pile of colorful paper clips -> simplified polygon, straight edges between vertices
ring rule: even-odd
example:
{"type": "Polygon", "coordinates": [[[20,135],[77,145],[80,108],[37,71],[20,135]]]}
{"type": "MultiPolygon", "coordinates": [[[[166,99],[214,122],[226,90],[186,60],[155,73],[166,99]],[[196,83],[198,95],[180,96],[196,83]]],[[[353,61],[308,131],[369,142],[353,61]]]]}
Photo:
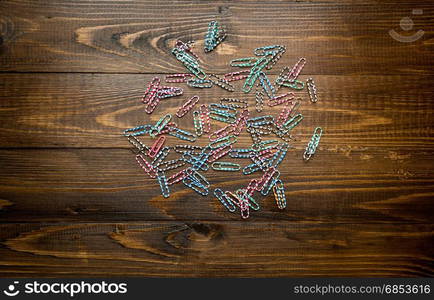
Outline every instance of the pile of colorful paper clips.
{"type": "MultiPolygon", "coordinates": [[[[194,131],[180,129],[171,114],[164,115],[154,124],[142,125],[125,130],[124,134],[135,148],[137,162],[149,177],[156,179],[160,186],[162,195],[166,198],[170,196],[170,186],[181,182],[202,196],[207,196],[211,185],[203,174],[210,169],[225,172],[241,172],[246,175],[256,173],[262,174],[251,180],[246,186],[235,191],[224,191],[218,187],[214,189],[213,194],[228,211],[235,212],[238,208],[243,219],[248,218],[251,210],[258,211],[260,207],[255,198],[255,192],[265,196],[273,191],[277,207],[283,210],[286,206],[285,188],[278,169],[290,148],[291,132],[303,119],[303,115],[297,112],[300,102],[295,100],[294,92],[277,94],[282,87],[297,90],[304,90],[305,83],[297,79],[306,63],[306,58],[300,58],[292,68],[284,67],[273,84],[265,72],[273,67],[285,52],[287,47],[274,45],[257,48],[253,51],[254,56],[232,60],[229,65],[243,70],[228,73],[222,76],[214,74],[206,74],[200,65],[199,57],[192,51],[192,42],[177,41],[172,52],[190,73],[166,75],[166,83],[185,83],[192,88],[209,88],[217,86],[230,92],[236,90],[231,81],[245,80],[242,91],[248,94],[255,86],[255,110],[260,113],[264,108],[264,101],[269,107],[281,105],[282,109],[277,118],[271,115],[250,117],[247,99],[223,98],[218,102],[198,105],[200,99],[197,95],[185,100],[176,112],[176,118],[182,118],[192,111],[194,131]],[[166,135],[170,135],[184,141],[194,142],[203,134],[208,134],[209,142],[206,146],[182,144],[171,147],[165,145],[166,135]],[[237,138],[244,130],[250,134],[253,142],[250,148],[235,148],[237,138]],[[219,161],[225,156],[230,158],[251,160],[244,166],[230,161],[219,161]],[[156,140],[149,148],[137,136],[148,135],[156,140]],[[211,119],[227,125],[211,133],[211,119]],[[173,152],[177,154],[177,159],[165,159],[173,152]],[[278,139],[262,139],[268,135],[275,135],[278,139]],[[175,172],[167,177],[169,171],[175,172]],[[184,168],[179,171],[172,171],[180,168],[184,168]]],[[[148,85],[142,99],[147,114],[153,113],[162,99],[183,95],[183,88],[162,85],[160,78],[155,77],[148,85]]],[[[226,38],[226,29],[215,21],[211,21],[205,36],[204,53],[211,52],[226,38]]],[[[322,128],[316,127],[303,155],[303,159],[307,161],[314,155],[321,139],[322,128]]],[[[309,78],[306,82],[310,102],[314,103],[318,101],[317,91],[313,79],[309,78]]]]}

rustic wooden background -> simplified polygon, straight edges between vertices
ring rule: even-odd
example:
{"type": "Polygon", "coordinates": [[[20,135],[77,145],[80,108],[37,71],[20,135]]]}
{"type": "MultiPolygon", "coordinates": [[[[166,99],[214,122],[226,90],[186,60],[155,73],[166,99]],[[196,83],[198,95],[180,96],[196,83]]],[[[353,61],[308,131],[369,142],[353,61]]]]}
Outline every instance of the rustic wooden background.
{"type": "MultiPolygon", "coordinates": [[[[433,136],[434,98],[434,3],[430,1],[353,1],[349,0],[295,1],[73,1],[65,0],[47,1],[3,0],[0,4],[0,118],[0,276],[235,276],[396,276],[433,276],[434,150],[433,136]],[[278,211],[271,195],[261,200],[262,209],[246,221],[225,211],[213,197],[201,197],[180,185],[174,186],[170,199],[161,198],[157,182],[146,178],[136,164],[128,143],[121,135],[122,129],[153,122],[165,113],[173,113],[186,97],[198,93],[202,103],[217,102],[220,97],[237,96],[253,101],[253,96],[237,92],[230,94],[216,87],[199,91],[186,88],[185,96],[164,101],[149,118],[139,100],[146,84],[152,77],[184,70],[169,52],[177,38],[196,40],[196,48],[207,71],[221,74],[230,71],[229,60],[250,55],[255,47],[273,44],[287,45],[287,52],[270,73],[272,78],[284,65],[291,66],[302,56],[308,61],[301,78],[313,77],[318,85],[319,103],[308,102],[306,91],[297,94],[304,100],[300,109],[306,118],[296,130],[297,141],[280,168],[287,190],[288,206],[285,211],[278,211]],[[202,53],[203,37],[210,20],[217,20],[229,27],[227,40],[209,55],[202,53]],[[399,21],[405,16],[413,17],[415,31],[421,28],[426,33],[414,43],[398,43],[387,34],[391,28],[401,32],[399,21]],[[317,155],[306,164],[300,159],[314,126],[322,126],[325,131],[317,155]],[[412,9],[423,9],[423,15],[412,16],[412,9]]],[[[234,189],[245,185],[252,177],[208,171],[207,175],[214,187],[234,189]]],[[[191,116],[179,120],[180,128],[192,128],[191,116]]],[[[244,133],[240,138],[240,144],[248,145],[250,138],[244,133]]],[[[279,107],[264,112],[277,114],[279,107]]],[[[168,141],[171,146],[178,141],[170,137],[168,141]]]]}

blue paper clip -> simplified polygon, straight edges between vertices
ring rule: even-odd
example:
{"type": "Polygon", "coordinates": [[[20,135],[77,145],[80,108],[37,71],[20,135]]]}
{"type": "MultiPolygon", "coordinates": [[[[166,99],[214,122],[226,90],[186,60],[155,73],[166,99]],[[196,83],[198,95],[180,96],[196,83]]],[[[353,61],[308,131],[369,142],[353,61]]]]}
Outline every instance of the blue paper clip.
{"type": "Polygon", "coordinates": [[[157,179],[159,183],[161,189],[162,195],[166,198],[168,198],[170,196],[170,192],[169,187],[167,183],[167,180],[164,172],[160,170],[158,171],[157,172],[157,179]]]}
{"type": "Polygon", "coordinates": [[[192,142],[196,141],[197,137],[192,133],[178,128],[173,128],[173,130],[169,131],[168,134],[176,137],[180,139],[192,142]]]}
{"type": "Polygon", "coordinates": [[[227,196],[220,188],[216,188],[214,191],[214,194],[215,196],[226,209],[230,212],[235,212],[236,208],[234,204],[232,202],[227,196]]]}
{"type": "Polygon", "coordinates": [[[124,130],[124,135],[127,136],[138,136],[146,134],[148,134],[153,127],[152,125],[146,124],[148,125],[143,125],[132,128],[131,128],[124,130]]]}

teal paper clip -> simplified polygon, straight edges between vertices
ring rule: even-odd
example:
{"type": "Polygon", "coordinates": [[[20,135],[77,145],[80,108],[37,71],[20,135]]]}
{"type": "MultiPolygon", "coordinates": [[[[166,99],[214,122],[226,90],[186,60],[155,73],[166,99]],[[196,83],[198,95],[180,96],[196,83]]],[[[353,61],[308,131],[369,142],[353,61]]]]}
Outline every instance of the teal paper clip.
{"type": "Polygon", "coordinates": [[[153,127],[150,131],[150,133],[149,133],[151,137],[154,137],[162,131],[164,127],[166,127],[168,123],[172,120],[172,115],[170,114],[166,114],[166,115],[160,118],[153,127]]]}

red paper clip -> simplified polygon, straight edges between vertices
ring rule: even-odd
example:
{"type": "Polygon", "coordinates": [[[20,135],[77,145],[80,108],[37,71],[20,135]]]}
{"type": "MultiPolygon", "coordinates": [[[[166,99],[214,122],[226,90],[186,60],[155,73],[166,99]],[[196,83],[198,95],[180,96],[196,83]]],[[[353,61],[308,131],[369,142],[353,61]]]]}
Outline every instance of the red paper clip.
{"type": "Polygon", "coordinates": [[[234,135],[238,136],[245,127],[247,123],[246,123],[249,118],[250,114],[248,110],[249,109],[244,109],[236,121],[233,125],[234,129],[234,135]]]}
{"type": "Polygon", "coordinates": [[[230,124],[216,131],[209,135],[209,139],[210,141],[214,141],[227,136],[233,133],[235,128],[234,127],[232,124],[230,124]]]}
{"type": "Polygon", "coordinates": [[[203,128],[203,132],[205,133],[209,133],[211,129],[210,116],[209,110],[207,105],[206,104],[202,104],[199,108],[200,114],[201,120],[202,118],[203,128]]]}
{"type": "Polygon", "coordinates": [[[269,167],[264,173],[261,179],[260,179],[256,188],[257,191],[261,191],[264,186],[271,180],[275,173],[279,172],[278,171],[275,167],[269,167]]]}
{"type": "Polygon", "coordinates": [[[234,81],[246,79],[249,76],[250,70],[241,70],[243,71],[233,72],[232,72],[224,74],[224,79],[229,82],[234,81]]]}
{"type": "Polygon", "coordinates": [[[187,81],[193,77],[193,74],[187,73],[177,73],[179,74],[174,74],[166,75],[165,80],[166,82],[171,83],[182,83],[187,81]]]}
{"type": "Polygon", "coordinates": [[[290,101],[294,99],[294,93],[290,92],[288,92],[288,93],[276,96],[268,99],[268,106],[270,106],[270,107],[285,103],[290,101]]]}
{"type": "Polygon", "coordinates": [[[184,169],[174,174],[168,178],[167,179],[167,183],[168,185],[172,185],[181,181],[188,175],[186,171],[186,169],[184,169]]]}
{"type": "Polygon", "coordinates": [[[199,100],[199,96],[195,95],[189,99],[180,107],[179,108],[176,114],[176,116],[180,118],[187,114],[194,106],[199,100]]]}
{"type": "Polygon", "coordinates": [[[164,136],[160,136],[154,143],[149,150],[148,155],[148,156],[152,157],[152,158],[156,156],[157,154],[161,149],[164,144],[166,137],[164,136]]]}
{"type": "Polygon", "coordinates": [[[157,93],[160,83],[160,78],[156,77],[154,77],[152,81],[149,84],[142,98],[142,102],[145,104],[146,104],[151,101],[154,100],[157,95],[157,93]]]}
{"type": "Polygon", "coordinates": [[[152,178],[156,178],[156,172],[152,165],[148,162],[142,154],[137,154],[136,156],[136,160],[138,163],[147,174],[152,178]]]}

